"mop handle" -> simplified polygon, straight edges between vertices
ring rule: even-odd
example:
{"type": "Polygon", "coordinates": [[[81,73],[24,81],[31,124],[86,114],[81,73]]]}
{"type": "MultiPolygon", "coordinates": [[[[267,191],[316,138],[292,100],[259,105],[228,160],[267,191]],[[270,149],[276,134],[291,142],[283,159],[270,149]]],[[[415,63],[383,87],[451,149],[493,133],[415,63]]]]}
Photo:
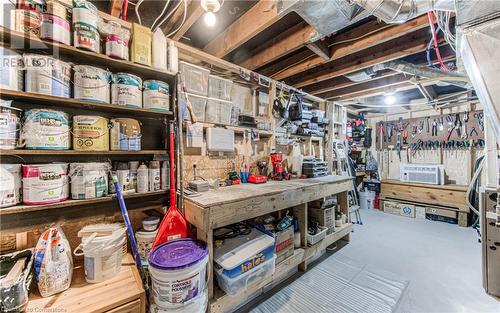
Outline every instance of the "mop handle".
{"type": "Polygon", "coordinates": [[[175,184],[174,157],[174,143],[175,145],[174,136],[174,126],[172,122],[170,126],[169,142],[170,144],[169,148],[170,170],[170,207],[176,207],[176,188],[175,184]]]}

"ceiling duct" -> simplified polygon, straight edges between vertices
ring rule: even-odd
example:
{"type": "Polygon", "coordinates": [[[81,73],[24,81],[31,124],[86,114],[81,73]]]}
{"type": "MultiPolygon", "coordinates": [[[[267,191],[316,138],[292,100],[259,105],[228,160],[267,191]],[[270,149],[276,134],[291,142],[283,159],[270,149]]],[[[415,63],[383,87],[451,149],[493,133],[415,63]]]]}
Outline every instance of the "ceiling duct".
{"type": "Polygon", "coordinates": [[[278,14],[283,16],[293,11],[303,18],[308,24],[315,28],[317,32],[310,40],[313,42],[338,31],[369,16],[370,14],[357,5],[349,1],[343,0],[276,0],[278,14]]]}
{"type": "Polygon", "coordinates": [[[376,76],[376,72],[371,68],[367,68],[359,71],[354,72],[344,75],[345,77],[354,82],[361,82],[369,80],[376,76]]]}

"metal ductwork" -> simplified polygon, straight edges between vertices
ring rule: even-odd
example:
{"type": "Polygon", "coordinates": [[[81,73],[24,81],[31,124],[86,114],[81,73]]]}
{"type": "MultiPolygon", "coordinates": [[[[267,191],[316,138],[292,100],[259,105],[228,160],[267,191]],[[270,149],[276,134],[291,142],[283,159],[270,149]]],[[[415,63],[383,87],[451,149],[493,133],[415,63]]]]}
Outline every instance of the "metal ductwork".
{"type": "Polygon", "coordinates": [[[303,18],[308,24],[315,28],[317,32],[310,40],[312,42],[320,39],[326,36],[336,32],[369,16],[369,13],[359,6],[346,0],[313,0],[276,0],[278,14],[283,16],[293,11],[303,18]]]}

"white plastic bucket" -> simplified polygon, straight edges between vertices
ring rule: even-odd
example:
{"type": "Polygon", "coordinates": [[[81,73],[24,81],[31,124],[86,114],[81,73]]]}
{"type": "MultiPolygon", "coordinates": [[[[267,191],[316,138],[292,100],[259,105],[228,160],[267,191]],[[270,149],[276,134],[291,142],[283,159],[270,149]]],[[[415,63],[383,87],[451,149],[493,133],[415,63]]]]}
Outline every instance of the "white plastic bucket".
{"type": "Polygon", "coordinates": [[[35,109],[25,112],[24,120],[24,124],[22,128],[20,137],[21,145],[24,145],[26,149],[39,150],[68,150],[70,147],[70,133],[69,120],[68,116],[65,112],[49,110],[41,110],[35,109]]]}
{"type": "Polygon", "coordinates": [[[150,109],[164,111],[168,111],[170,108],[170,104],[169,85],[163,82],[154,80],[144,80],[143,101],[143,107],[146,109],[150,109]]]}
{"type": "Polygon", "coordinates": [[[22,184],[23,182],[23,203],[27,205],[50,204],[64,201],[68,198],[69,188],[67,172],[68,164],[66,163],[53,163],[49,164],[22,165],[23,175],[22,184]]]}
{"type": "Polygon", "coordinates": [[[86,65],[77,65],[73,67],[75,72],[74,77],[74,97],[75,99],[106,103],[110,103],[110,91],[111,73],[105,70],[99,68],[86,65]]]}
{"type": "Polygon", "coordinates": [[[156,236],[157,232],[158,231],[149,231],[141,230],[136,232],[137,245],[138,247],[139,253],[143,262],[147,262],[147,258],[150,251],[151,251],[152,245],[156,236]]]}
{"type": "Polygon", "coordinates": [[[7,207],[15,205],[21,203],[22,199],[22,193],[21,170],[21,164],[1,164],[0,169],[0,207],[7,207]]]}
{"type": "Polygon", "coordinates": [[[19,91],[23,89],[23,78],[22,65],[22,58],[20,54],[4,47],[0,47],[0,56],[1,60],[0,71],[0,88],[19,91]]]}
{"type": "Polygon", "coordinates": [[[20,117],[22,110],[8,106],[0,105],[0,150],[9,149],[15,149],[17,146],[19,137],[20,121],[20,117]]]}
{"type": "Polygon", "coordinates": [[[112,104],[142,108],[142,80],[137,76],[131,74],[123,73],[112,74],[111,97],[112,101],[111,102],[112,104]]]}
{"type": "Polygon", "coordinates": [[[58,16],[50,14],[44,13],[42,15],[42,21],[40,27],[40,38],[43,39],[59,42],[70,46],[70,23],[66,20],[58,16]]]}
{"type": "Polygon", "coordinates": [[[184,304],[180,306],[166,308],[162,308],[155,304],[150,304],[150,313],[204,313],[207,311],[208,301],[208,293],[206,288],[199,298],[193,301],[184,304]]]}
{"type": "Polygon", "coordinates": [[[71,67],[69,64],[48,56],[32,54],[24,54],[23,56],[25,69],[26,69],[25,78],[25,91],[68,98],[70,97],[70,89],[71,67]]]}
{"type": "Polygon", "coordinates": [[[359,192],[360,198],[360,208],[363,209],[374,209],[375,196],[375,192],[371,191],[365,191],[363,192],[359,192]]]}
{"type": "Polygon", "coordinates": [[[123,254],[122,251],[124,245],[126,241],[125,232],[125,227],[108,236],[98,237],[94,234],[86,238],[82,238],[82,243],[75,249],[74,254],[78,256],[84,255],[84,268],[86,281],[90,283],[96,283],[104,281],[115,276],[120,272],[123,254]],[[83,252],[77,252],[81,250],[83,252]]]}
{"type": "Polygon", "coordinates": [[[110,164],[106,162],[99,163],[97,162],[92,162],[88,163],[71,163],[69,173],[71,184],[71,198],[77,200],[100,198],[108,195],[108,172],[111,168],[110,164]]]}

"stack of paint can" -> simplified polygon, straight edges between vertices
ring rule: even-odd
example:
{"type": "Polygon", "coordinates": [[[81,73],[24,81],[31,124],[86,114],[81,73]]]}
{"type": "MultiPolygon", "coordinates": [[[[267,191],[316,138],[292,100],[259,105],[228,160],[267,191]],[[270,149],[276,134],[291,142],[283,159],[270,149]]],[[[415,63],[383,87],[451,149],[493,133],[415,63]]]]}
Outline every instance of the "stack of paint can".
{"type": "Polygon", "coordinates": [[[45,12],[41,14],[40,34],[40,38],[43,39],[62,43],[67,45],[71,45],[70,34],[71,27],[69,19],[71,15],[71,2],[63,2],[59,0],[46,0],[45,12]]]}
{"type": "Polygon", "coordinates": [[[100,35],[98,31],[98,25],[99,17],[97,8],[90,2],[83,0],[73,0],[73,14],[72,18],[74,35],[74,41],[73,45],[78,48],[92,51],[100,54],[100,35]]]}

